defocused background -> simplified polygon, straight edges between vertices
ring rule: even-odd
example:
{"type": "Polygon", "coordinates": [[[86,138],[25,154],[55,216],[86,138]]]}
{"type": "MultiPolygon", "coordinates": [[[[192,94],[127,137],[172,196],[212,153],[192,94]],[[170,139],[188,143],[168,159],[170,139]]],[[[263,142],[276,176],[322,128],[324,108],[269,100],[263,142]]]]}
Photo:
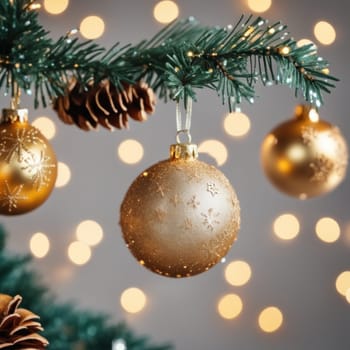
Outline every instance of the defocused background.
{"type": "MultiPolygon", "coordinates": [[[[109,313],[115,321],[126,320],[131,328],[158,341],[171,341],[179,350],[276,349],[290,350],[329,349],[348,350],[350,346],[350,219],[349,209],[350,187],[349,177],[333,192],[323,197],[302,201],[281,194],[266,179],[260,165],[260,146],[265,135],[278,124],[292,117],[295,106],[303,101],[294,97],[294,91],[280,87],[257,88],[258,97],[253,104],[242,104],[242,114],[228,115],[227,109],[213,91],[200,91],[193,109],[192,138],[200,145],[201,159],[217,166],[230,180],[240,199],[242,214],[242,222],[239,238],[224,261],[206,273],[186,279],[170,279],[153,274],[138,264],[124,245],[119,225],[119,209],[122,199],[133,179],[144,169],[168,156],[168,148],[175,140],[175,104],[159,101],[155,112],[146,123],[130,123],[130,129],[111,132],[104,130],[85,132],[76,127],[63,124],[51,108],[34,110],[32,97],[23,96],[21,106],[30,109],[30,120],[50,139],[60,163],[56,188],[47,202],[31,213],[16,217],[2,217],[0,221],[9,233],[9,249],[14,252],[28,252],[35,256],[35,267],[42,275],[43,280],[62,301],[75,301],[80,307],[109,313]],[[235,123],[227,123],[227,118],[236,118],[235,123]]],[[[330,72],[341,80],[332,94],[325,97],[325,106],[320,109],[320,116],[340,128],[348,143],[350,129],[348,104],[350,79],[350,71],[348,67],[350,30],[349,23],[350,4],[344,1],[230,0],[124,1],[46,0],[40,12],[40,22],[56,38],[75,28],[80,28],[82,37],[95,39],[107,48],[117,41],[124,44],[137,42],[154,34],[172,19],[193,16],[204,24],[224,26],[236,23],[242,14],[262,15],[273,23],[280,20],[287,25],[293,38],[310,40],[318,47],[318,53],[331,63],[330,72]]],[[[1,105],[7,108],[9,101],[2,96],[1,105]]]]}

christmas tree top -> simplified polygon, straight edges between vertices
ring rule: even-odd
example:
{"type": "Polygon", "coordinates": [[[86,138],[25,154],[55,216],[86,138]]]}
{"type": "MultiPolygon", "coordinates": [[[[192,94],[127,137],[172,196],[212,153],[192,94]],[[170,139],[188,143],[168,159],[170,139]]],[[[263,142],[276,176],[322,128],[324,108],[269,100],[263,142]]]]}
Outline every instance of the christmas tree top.
{"type": "Polygon", "coordinates": [[[267,20],[260,17],[241,17],[235,26],[229,26],[225,28],[202,26],[193,18],[172,23],[165,27],[152,38],[133,45],[121,46],[118,42],[109,50],[91,41],[82,41],[72,37],[72,31],[55,41],[49,37],[49,33],[38,23],[37,5],[34,0],[3,0],[0,4],[0,88],[13,97],[18,96],[20,90],[34,94],[34,102],[36,107],[41,103],[44,107],[54,99],[65,94],[72,78],[79,82],[79,89],[83,90],[107,80],[119,91],[123,91],[125,84],[134,84],[143,80],[163,99],[183,100],[186,106],[189,98],[195,99],[197,88],[207,88],[216,90],[230,109],[243,100],[253,101],[255,94],[255,85],[260,81],[263,85],[278,84],[287,85],[303,96],[305,100],[319,107],[323,102],[323,92],[329,93],[336,79],[328,74],[328,61],[318,56],[313,44],[299,46],[286,32],[287,27],[280,23],[269,25],[267,20]]]}

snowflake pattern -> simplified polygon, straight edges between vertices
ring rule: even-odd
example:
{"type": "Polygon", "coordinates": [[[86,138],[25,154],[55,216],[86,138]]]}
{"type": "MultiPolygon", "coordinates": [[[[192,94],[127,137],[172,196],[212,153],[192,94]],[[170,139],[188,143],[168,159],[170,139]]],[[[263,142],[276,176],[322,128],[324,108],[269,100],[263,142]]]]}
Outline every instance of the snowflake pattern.
{"type": "Polygon", "coordinates": [[[158,223],[162,223],[164,222],[167,215],[166,211],[163,210],[159,208],[158,208],[153,211],[152,217],[154,220],[160,222],[158,223]]]}
{"type": "Polygon", "coordinates": [[[201,204],[200,203],[197,199],[196,195],[193,195],[189,201],[188,200],[187,205],[193,208],[194,209],[199,208],[197,207],[201,204]]]}
{"type": "Polygon", "coordinates": [[[203,223],[206,227],[212,231],[213,231],[215,226],[221,223],[217,219],[220,215],[220,213],[219,212],[215,212],[213,208],[209,208],[207,214],[203,213],[200,214],[204,217],[203,223]]]}
{"type": "Polygon", "coordinates": [[[170,202],[175,206],[173,207],[177,207],[182,201],[180,197],[176,192],[169,200],[170,200],[170,202]]]}
{"type": "Polygon", "coordinates": [[[318,138],[318,134],[314,127],[310,126],[303,126],[301,132],[302,139],[304,144],[308,146],[314,144],[317,138],[318,138]]]}
{"type": "Polygon", "coordinates": [[[27,171],[32,177],[33,183],[36,187],[37,192],[43,186],[48,186],[49,182],[52,172],[52,168],[56,168],[56,165],[49,162],[52,159],[48,156],[45,156],[43,151],[41,151],[39,156],[32,153],[28,153],[26,158],[23,160],[24,162],[22,169],[27,171]]]}
{"type": "Polygon", "coordinates": [[[207,185],[207,192],[208,192],[213,196],[211,197],[215,197],[218,193],[219,195],[219,191],[215,183],[213,182],[208,182],[207,185]]]}
{"type": "Polygon", "coordinates": [[[46,145],[40,137],[40,133],[37,129],[33,128],[28,129],[18,128],[15,133],[11,133],[7,134],[8,130],[6,129],[3,130],[1,135],[0,152],[0,157],[5,156],[4,159],[7,163],[11,160],[13,156],[17,156],[17,160],[20,162],[23,161],[24,155],[22,154],[29,152],[26,146],[28,144],[36,144],[41,143],[45,147],[46,145]]]}
{"type": "Polygon", "coordinates": [[[327,181],[330,174],[333,171],[334,167],[334,162],[329,159],[328,158],[323,156],[318,156],[310,165],[310,166],[313,170],[313,175],[311,179],[312,182],[323,182],[327,181]]]}
{"type": "Polygon", "coordinates": [[[18,201],[27,199],[27,196],[22,195],[21,193],[23,188],[23,184],[16,186],[12,189],[10,187],[7,181],[4,182],[5,186],[2,186],[3,190],[0,194],[0,199],[1,207],[7,207],[9,213],[11,213],[13,209],[17,209],[18,201]]]}
{"type": "Polygon", "coordinates": [[[156,185],[157,187],[155,192],[160,194],[163,199],[165,195],[164,190],[162,186],[162,185],[157,182],[156,181],[156,185]]]}
{"type": "Polygon", "coordinates": [[[190,221],[192,220],[186,217],[181,228],[182,229],[186,231],[192,231],[193,225],[192,221],[190,221]]]}

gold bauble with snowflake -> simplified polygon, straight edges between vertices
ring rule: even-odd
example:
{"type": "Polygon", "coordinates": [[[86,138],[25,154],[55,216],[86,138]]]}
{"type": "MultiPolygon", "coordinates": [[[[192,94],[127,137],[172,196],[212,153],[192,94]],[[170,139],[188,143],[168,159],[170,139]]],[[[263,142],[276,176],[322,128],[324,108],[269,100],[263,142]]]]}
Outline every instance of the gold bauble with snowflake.
{"type": "Polygon", "coordinates": [[[223,173],[213,166],[198,160],[197,146],[193,144],[182,144],[171,145],[169,159],[159,162],[141,173],[132,184],[126,194],[121,206],[121,215],[120,222],[124,238],[129,249],[141,265],[160,275],[171,277],[189,277],[206,271],[219,262],[227,253],[236,239],[240,224],[240,208],[236,193],[223,173]]]}
{"type": "Polygon", "coordinates": [[[41,134],[39,130],[32,126],[28,122],[28,113],[26,109],[4,109],[0,126],[0,214],[7,215],[14,215],[27,213],[41,205],[49,196],[55,184],[57,173],[57,163],[55,153],[46,138],[41,134]]]}
{"type": "Polygon", "coordinates": [[[327,122],[320,119],[316,110],[310,106],[299,105],[296,109],[294,118],[279,125],[266,136],[262,145],[261,158],[264,171],[271,182],[281,191],[289,195],[304,199],[324,194],[334,189],[342,182],[346,174],[348,154],[347,145],[339,129],[327,122]]]}

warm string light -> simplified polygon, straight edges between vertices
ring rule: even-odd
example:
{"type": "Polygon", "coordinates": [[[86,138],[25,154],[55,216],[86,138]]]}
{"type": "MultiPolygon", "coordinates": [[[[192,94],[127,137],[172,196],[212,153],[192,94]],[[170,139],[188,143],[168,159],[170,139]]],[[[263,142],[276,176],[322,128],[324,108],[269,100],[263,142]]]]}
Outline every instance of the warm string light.
{"type": "Polygon", "coordinates": [[[80,24],[80,31],[81,35],[87,39],[91,39],[91,40],[99,38],[102,36],[105,30],[105,24],[102,18],[98,16],[92,15],[94,16],[88,16],[83,19],[80,24]]]}
{"type": "Polygon", "coordinates": [[[258,323],[261,330],[267,333],[271,333],[277,331],[281,326],[283,322],[283,315],[280,309],[274,306],[269,306],[262,310],[258,318],[258,323]]]}
{"type": "Polygon", "coordinates": [[[57,177],[55,185],[56,188],[58,188],[66,186],[69,182],[71,178],[71,173],[70,169],[68,165],[62,162],[58,162],[57,167],[57,177]]]}
{"type": "Polygon", "coordinates": [[[38,258],[44,258],[48,253],[50,249],[50,242],[48,238],[44,233],[38,232],[33,235],[30,240],[30,249],[33,255],[38,258]]]}
{"type": "Polygon", "coordinates": [[[239,316],[241,313],[243,309],[243,304],[242,300],[238,295],[234,294],[228,294],[220,298],[220,299],[218,303],[217,308],[219,314],[222,318],[230,320],[235,318],[239,316]]]}
{"type": "Polygon", "coordinates": [[[69,0],[44,0],[44,8],[47,12],[51,14],[56,15],[63,13],[67,8],[69,4],[69,0]]]}
{"type": "Polygon", "coordinates": [[[145,308],[147,300],[145,293],[142,290],[138,288],[133,287],[127,289],[121,294],[120,301],[121,305],[126,312],[135,314],[140,312],[145,308]]]}
{"type": "Polygon", "coordinates": [[[141,161],[143,157],[144,153],[144,149],[142,145],[139,141],[131,139],[127,139],[119,144],[117,152],[119,157],[124,163],[129,164],[135,164],[141,161]]]}
{"type": "Polygon", "coordinates": [[[336,31],[333,26],[329,22],[325,21],[320,21],[314,25],[314,34],[316,38],[321,44],[326,45],[330,45],[335,42],[336,36],[336,31]]]}
{"type": "Polygon", "coordinates": [[[33,126],[39,129],[42,134],[49,140],[50,140],[54,138],[56,134],[56,127],[54,122],[49,118],[47,117],[43,116],[35,119],[32,123],[33,126]]]}
{"type": "Polygon", "coordinates": [[[164,1],[159,1],[155,6],[153,12],[154,18],[159,22],[163,24],[166,24],[171,22],[176,19],[179,15],[179,8],[177,4],[173,1],[167,0],[162,0],[164,1]]]}
{"type": "Polygon", "coordinates": [[[228,156],[228,152],[226,146],[221,142],[220,141],[211,139],[212,140],[206,140],[201,143],[198,147],[198,152],[201,153],[205,153],[212,157],[216,160],[218,166],[221,166],[226,163],[228,156]]]}

